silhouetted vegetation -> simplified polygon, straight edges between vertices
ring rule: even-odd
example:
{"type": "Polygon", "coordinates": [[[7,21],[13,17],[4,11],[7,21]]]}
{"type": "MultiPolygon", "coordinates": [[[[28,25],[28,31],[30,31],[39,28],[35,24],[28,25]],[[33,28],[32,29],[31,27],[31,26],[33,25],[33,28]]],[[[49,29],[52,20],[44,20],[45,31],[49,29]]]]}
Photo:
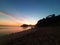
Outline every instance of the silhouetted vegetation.
{"type": "Polygon", "coordinates": [[[47,17],[40,20],[38,22],[36,25],[36,27],[48,26],[60,26],[60,15],[56,16],[54,15],[56,14],[54,14],[47,16],[47,17]]]}

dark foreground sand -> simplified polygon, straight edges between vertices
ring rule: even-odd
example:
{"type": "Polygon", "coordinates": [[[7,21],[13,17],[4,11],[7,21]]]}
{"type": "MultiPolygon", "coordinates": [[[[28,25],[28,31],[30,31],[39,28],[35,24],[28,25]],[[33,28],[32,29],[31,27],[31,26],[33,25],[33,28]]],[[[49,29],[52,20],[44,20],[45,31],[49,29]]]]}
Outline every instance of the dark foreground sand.
{"type": "Polygon", "coordinates": [[[7,35],[5,36],[0,38],[0,45],[60,45],[60,26],[56,26],[58,27],[43,27],[31,29],[21,32],[20,32],[13,34],[7,35]]]}

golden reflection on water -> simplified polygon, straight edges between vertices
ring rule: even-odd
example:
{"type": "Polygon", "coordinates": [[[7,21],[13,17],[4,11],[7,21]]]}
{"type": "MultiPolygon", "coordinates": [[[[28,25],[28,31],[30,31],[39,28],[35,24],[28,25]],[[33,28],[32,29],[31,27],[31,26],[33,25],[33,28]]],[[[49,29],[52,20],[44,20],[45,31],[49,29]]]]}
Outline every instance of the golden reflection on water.
{"type": "Polygon", "coordinates": [[[4,35],[14,33],[22,31],[29,29],[30,28],[26,28],[18,27],[0,27],[0,35],[4,35]]]}

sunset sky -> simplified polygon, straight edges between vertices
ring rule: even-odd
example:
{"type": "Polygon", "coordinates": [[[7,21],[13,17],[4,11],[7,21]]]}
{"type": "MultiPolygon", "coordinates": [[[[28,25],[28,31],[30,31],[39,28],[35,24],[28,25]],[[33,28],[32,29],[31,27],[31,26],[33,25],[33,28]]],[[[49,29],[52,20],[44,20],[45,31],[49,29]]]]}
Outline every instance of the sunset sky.
{"type": "Polygon", "coordinates": [[[60,14],[60,0],[0,0],[0,25],[15,25],[28,24],[36,24],[38,20],[43,18],[51,14],[60,14]]]}

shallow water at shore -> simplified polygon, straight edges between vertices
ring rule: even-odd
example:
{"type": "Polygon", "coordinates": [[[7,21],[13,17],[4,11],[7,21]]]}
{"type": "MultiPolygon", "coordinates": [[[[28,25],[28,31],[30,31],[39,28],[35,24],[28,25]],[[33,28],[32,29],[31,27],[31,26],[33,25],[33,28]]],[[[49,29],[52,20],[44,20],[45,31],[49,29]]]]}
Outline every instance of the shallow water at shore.
{"type": "Polygon", "coordinates": [[[0,27],[0,36],[1,36],[9,34],[18,32],[23,31],[29,29],[30,29],[30,27],[26,28],[20,27],[0,27]]]}

